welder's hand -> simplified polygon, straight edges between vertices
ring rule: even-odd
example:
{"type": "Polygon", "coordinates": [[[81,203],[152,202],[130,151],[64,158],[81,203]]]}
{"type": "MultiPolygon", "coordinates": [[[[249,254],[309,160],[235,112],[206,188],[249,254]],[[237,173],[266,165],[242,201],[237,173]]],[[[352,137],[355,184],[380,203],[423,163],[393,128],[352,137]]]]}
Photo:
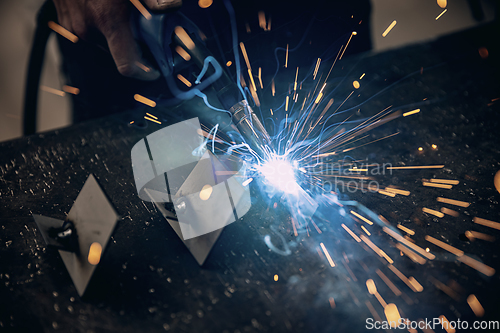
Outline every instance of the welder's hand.
{"type": "MultiPolygon", "coordinates": [[[[147,64],[142,58],[140,50],[134,39],[130,23],[130,10],[137,10],[132,5],[129,0],[53,0],[57,11],[59,24],[79,37],[85,40],[89,39],[89,30],[96,29],[103,34],[107,41],[108,46],[117,68],[122,75],[143,80],[155,80],[160,76],[159,72],[147,64]]],[[[147,8],[153,11],[163,11],[177,9],[182,5],[182,0],[143,0],[147,8]]]]}

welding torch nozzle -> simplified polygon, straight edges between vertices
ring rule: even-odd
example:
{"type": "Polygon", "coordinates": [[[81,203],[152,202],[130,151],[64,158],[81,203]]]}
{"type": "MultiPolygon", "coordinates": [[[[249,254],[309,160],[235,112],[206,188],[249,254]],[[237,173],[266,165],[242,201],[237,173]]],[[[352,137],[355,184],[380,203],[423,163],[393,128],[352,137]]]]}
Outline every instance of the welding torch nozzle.
{"type": "Polygon", "coordinates": [[[242,100],[231,107],[229,111],[232,115],[232,120],[242,136],[252,149],[261,154],[265,153],[265,146],[271,146],[271,140],[267,132],[262,124],[249,105],[246,100],[242,100]]]}

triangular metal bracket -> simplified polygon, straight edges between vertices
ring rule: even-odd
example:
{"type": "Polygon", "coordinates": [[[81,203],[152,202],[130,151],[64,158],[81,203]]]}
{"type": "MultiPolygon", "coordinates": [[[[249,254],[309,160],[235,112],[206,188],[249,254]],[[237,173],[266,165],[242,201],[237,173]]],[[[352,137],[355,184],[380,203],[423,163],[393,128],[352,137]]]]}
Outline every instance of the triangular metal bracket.
{"type": "Polygon", "coordinates": [[[32,214],[47,245],[58,248],[62,259],[67,269],[80,296],[83,295],[95,269],[100,260],[109,239],[115,227],[119,217],[114,208],[92,174],[88,178],[66,218],[66,223],[70,221],[78,238],[71,243],[78,247],[72,251],[71,247],[52,236],[50,231],[64,226],[65,221],[39,215],[32,214]]]}

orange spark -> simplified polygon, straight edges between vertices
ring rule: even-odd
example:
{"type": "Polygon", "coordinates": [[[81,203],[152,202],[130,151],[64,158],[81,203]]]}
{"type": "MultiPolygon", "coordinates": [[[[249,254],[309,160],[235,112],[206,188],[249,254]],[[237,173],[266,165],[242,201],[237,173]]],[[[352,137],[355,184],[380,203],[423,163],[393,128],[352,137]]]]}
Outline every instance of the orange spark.
{"type": "Polygon", "coordinates": [[[412,251],[408,248],[398,243],[398,244],[395,245],[396,248],[402,252],[407,256],[413,261],[422,265],[426,263],[428,261],[412,251]]]}
{"type": "Polygon", "coordinates": [[[423,186],[432,187],[447,189],[451,189],[452,187],[452,185],[442,184],[438,183],[426,182],[422,182],[423,186]]]}
{"type": "Polygon", "coordinates": [[[345,47],[339,59],[340,60],[342,59],[343,55],[345,52],[352,38],[352,36],[357,35],[357,32],[355,31],[353,31],[350,36],[348,42],[347,42],[345,47]]]}
{"type": "Polygon", "coordinates": [[[437,183],[446,184],[455,185],[459,184],[459,181],[457,180],[438,179],[430,179],[429,181],[432,183],[437,183]]]}
{"type": "Polygon", "coordinates": [[[387,227],[383,227],[383,231],[385,232],[395,239],[416,252],[430,260],[431,260],[435,259],[435,255],[408,241],[395,231],[390,229],[387,227]]]}
{"type": "Polygon", "coordinates": [[[371,236],[371,233],[363,226],[361,226],[361,229],[369,236],[371,236]]]}
{"type": "Polygon", "coordinates": [[[386,191],[379,189],[377,192],[384,195],[392,197],[395,197],[396,194],[393,192],[386,191]]]}
{"type": "Polygon", "coordinates": [[[248,70],[251,70],[251,66],[249,60],[244,43],[242,42],[240,42],[240,47],[246,63],[248,70]]]}
{"type": "Polygon", "coordinates": [[[261,75],[262,70],[261,67],[259,67],[258,76],[259,81],[261,89],[263,89],[262,74],[261,75]]]}
{"type": "Polygon", "coordinates": [[[80,92],[79,88],[74,87],[66,85],[63,86],[63,91],[71,94],[78,95],[80,92]]]}
{"type": "Polygon", "coordinates": [[[397,22],[395,19],[382,34],[383,37],[386,37],[387,35],[393,28],[397,23],[397,22]]]}
{"type": "Polygon", "coordinates": [[[181,41],[189,50],[193,50],[195,47],[195,45],[193,41],[187,33],[181,26],[177,26],[174,31],[175,34],[181,41]]]}
{"type": "Polygon", "coordinates": [[[404,282],[412,291],[417,292],[418,292],[417,290],[406,276],[401,272],[394,266],[392,265],[388,265],[388,267],[394,274],[400,278],[400,280],[404,282]]]}
{"type": "Polygon", "coordinates": [[[384,308],[388,305],[387,304],[380,294],[378,292],[373,295],[377,298],[377,299],[383,308],[384,308]]]}
{"type": "Polygon", "coordinates": [[[151,107],[155,107],[157,103],[141,95],[137,94],[135,94],[134,97],[135,100],[146,105],[150,106],[151,107]]]}
{"type": "Polygon", "coordinates": [[[288,52],[289,46],[287,43],[286,52],[285,66],[283,67],[287,68],[288,62],[288,52]]]}
{"type": "Polygon", "coordinates": [[[318,104],[323,96],[323,94],[324,93],[320,92],[317,97],[315,101],[315,104],[318,104]]]}
{"type": "Polygon", "coordinates": [[[157,123],[157,124],[161,124],[161,122],[155,119],[151,118],[147,116],[144,116],[144,119],[157,123]]]}
{"type": "Polygon", "coordinates": [[[294,91],[298,90],[297,89],[297,82],[299,67],[297,67],[295,79],[294,84],[294,91]]]}
{"type": "Polygon", "coordinates": [[[361,242],[361,239],[355,234],[346,226],[344,225],[346,224],[341,224],[342,228],[348,232],[351,236],[352,237],[356,240],[357,243],[361,242]]]}
{"type": "Polygon", "coordinates": [[[56,23],[52,21],[49,21],[48,23],[48,27],[57,33],[74,43],[78,42],[79,38],[75,35],[63,27],[56,23]]]}
{"type": "Polygon", "coordinates": [[[495,269],[480,262],[472,258],[465,255],[458,257],[457,259],[467,265],[488,276],[493,276],[495,273],[495,269]]]}
{"type": "Polygon", "coordinates": [[[440,197],[438,197],[437,200],[439,202],[445,203],[458,206],[461,207],[469,207],[470,203],[456,200],[440,197]]]}
{"type": "Polygon", "coordinates": [[[335,267],[335,264],[326,248],[323,243],[320,243],[320,245],[329,263],[331,267],[335,267]]]}
{"type": "Polygon", "coordinates": [[[402,230],[408,234],[410,235],[414,235],[415,233],[416,232],[400,224],[398,224],[397,227],[398,228],[402,230]]]}
{"type": "Polygon", "coordinates": [[[389,170],[408,169],[435,169],[442,168],[445,166],[443,165],[430,165],[428,166],[411,166],[393,167],[388,167],[385,169],[389,170]]]}
{"type": "Polygon", "coordinates": [[[443,12],[436,17],[435,20],[437,20],[443,15],[447,12],[447,9],[444,9],[443,12]]]}
{"type": "Polygon", "coordinates": [[[41,85],[40,88],[43,91],[48,92],[62,97],[65,96],[65,92],[60,90],[45,86],[41,85]]]}
{"type": "Polygon", "coordinates": [[[362,241],[366,243],[375,253],[387,260],[388,263],[391,264],[393,263],[393,260],[382,250],[367,238],[366,236],[362,235],[360,237],[362,241]]]}
{"type": "Polygon", "coordinates": [[[369,293],[375,296],[384,309],[387,305],[387,304],[383,299],[379,293],[377,291],[376,285],[372,279],[368,279],[366,282],[366,285],[369,293]]]}
{"type": "Polygon", "coordinates": [[[251,83],[251,85],[254,91],[257,91],[256,85],[255,83],[251,69],[248,69],[248,73],[251,83]]]}
{"type": "Polygon", "coordinates": [[[477,217],[474,217],[473,222],[474,220],[474,223],[478,224],[492,228],[499,230],[500,230],[500,223],[492,221],[477,217]]]}
{"type": "Polygon", "coordinates": [[[466,230],[465,235],[469,240],[474,241],[475,239],[479,239],[488,241],[492,242],[495,241],[495,237],[494,237],[490,235],[474,231],[467,231],[466,230]]]}
{"type": "Polygon", "coordinates": [[[185,61],[189,61],[191,58],[191,57],[182,47],[178,46],[175,49],[175,50],[185,61]]]}
{"type": "Polygon", "coordinates": [[[357,217],[370,225],[373,225],[373,222],[364,217],[357,213],[351,210],[350,213],[356,216],[357,217]]]}
{"type": "Polygon", "coordinates": [[[400,321],[401,317],[397,307],[394,303],[390,303],[384,308],[384,312],[386,316],[387,320],[392,328],[396,328],[400,323],[400,321]]]}
{"type": "Polygon", "coordinates": [[[456,331],[452,326],[448,320],[444,315],[439,316],[439,318],[441,321],[441,325],[445,330],[448,333],[455,333],[456,331]]]}
{"type": "Polygon", "coordinates": [[[184,83],[187,87],[191,87],[192,86],[191,82],[186,79],[185,77],[180,74],[178,74],[177,77],[180,81],[184,83]]]}
{"type": "MultiPolygon", "coordinates": [[[[325,82],[320,90],[320,91],[317,96],[314,103],[317,104],[321,101],[321,99],[323,96],[323,91],[326,86],[326,82],[325,82]]],[[[309,115],[307,119],[306,117],[306,121],[309,117],[309,115]]],[[[319,85],[319,82],[318,83],[319,85]]],[[[304,101],[305,103],[305,100],[304,101]]]]}
{"type": "Polygon", "coordinates": [[[436,287],[442,291],[455,300],[459,302],[460,298],[456,292],[453,289],[431,276],[430,275],[429,279],[436,287]]]}
{"type": "Polygon", "coordinates": [[[446,8],[447,4],[447,0],[437,0],[437,2],[438,6],[442,8],[446,8]]]}
{"type": "Polygon", "coordinates": [[[260,101],[257,94],[256,89],[250,89],[251,94],[254,101],[257,107],[260,107],[260,101]]]}
{"type": "Polygon", "coordinates": [[[149,12],[142,4],[139,0],[130,0],[130,1],[143,16],[148,20],[150,20],[152,16],[151,15],[149,12]]]}
{"type": "Polygon", "coordinates": [[[467,302],[477,317],[482,317],[484,314],[484,309],[480,303],[477,298],[474,294],[468,295],[467,302]]]}
{"type": "Polygon", "coordinates": [[[318,72],[321,60],[321,58],[318,58],[315,69],[313,75],[313,79],[314,81],[318,72]]]}
{"type": "Polygon", "coordinates": [[[479,54],[482,59],[484,59],[488,58],[489,54],[489,52],[487,48],[483,47],[482,47],[478,49],[479,54]]]}
{"type": "Polygon", "coordinates": [[[426,240],[457,256],[461,256],[464,255],[464,252],[450,245],[428,235],[426,235],[425,237],[425,241],[426,240]]]}
{"type": "Polygon", "coordinates": [[[460,214],[456,211],[443,207],[442,206],[441,211],[443,213],[451,216],[458,217],[459,215],[460,214]]]}
{"type": "Polygon", "coordinates": [[[360,167],[359,169],[355,166],[352,168],[348,169],[348,171],[353,172],[368,172],[368,169],[366,168],[361,169],[360,167]]]}
{"type": "Polygon", "coordinates": [[[330,305],[333,310],[336,306],[335,302],[333,297],[330,297],[329,300],[330,305]]]}
{"type": "Polygon", "coordinates": [[[213,4],[213,0],[199,0],[198,3],[199,7],[204,8],[204,9],[209,7],[213,4]]]}
{"type": "Polygon", "coordinates": [[[424,212],[435,216],[440,218],[444,217],[444,214],[438,211],[434,210],[424,207],[422,209],[423,213],[424,212]]]}
{"type": "Polygon", "coordinates": [[[497,171],[497,172],[494,177],[494,184],[496,189],[500,194],[500,171],[497,171]]]}
{"type": "Polygon", "coordinates": [[[416,110],[409,111],[405,113],[403,113],[403,115],[404,117],[412,115],[420,112],[420,109],[414,109],[416,110]]]}
{"type": "Polygon", "coordinates": [[[379,270],[381,269],[377,269],[376,272],[379,276],[384,282],[393,292],[396,296],[400,296],[401,294],[401,292],[394,284],[384,273],[379,270]]]}
{"type": "Polygon", "coordinates": [[[410,191],[403,190],[390,187],[386,187],[385,190],[386,191],[391,192],[402,195],[407,196],[411,195],[410,194],[410,191]]]}
{"type": "Polygon", "coordinates": [[[264,30],[266,30],[267,26],[265,17],[265,13],[263,11],[259,11],[258,14],[259,22],[259,26],[264,30]]]}
{"type": "Polygon", "coordinates": [[[97,265],[100,261],[101,256],[102,252],[102,248],[101,244],[97,242],[93,242],[90,247],[89,249],[88,258],[88,262],[92,265],[97,265]]]}
{"type": "Polygon", "coordinates": [[[373,280],[372,279],[368,279],[366,282],[366,285],[369,293],[373,295],[378,292],[377,291],[376,286],[373,280]]]}
{"type": "Polygon", "coordinates": [[[140,62],[139,61],[135,61],[135,64],[145,72],[148,73],[150,72],[150,68],[146,66],[140,62]]]}

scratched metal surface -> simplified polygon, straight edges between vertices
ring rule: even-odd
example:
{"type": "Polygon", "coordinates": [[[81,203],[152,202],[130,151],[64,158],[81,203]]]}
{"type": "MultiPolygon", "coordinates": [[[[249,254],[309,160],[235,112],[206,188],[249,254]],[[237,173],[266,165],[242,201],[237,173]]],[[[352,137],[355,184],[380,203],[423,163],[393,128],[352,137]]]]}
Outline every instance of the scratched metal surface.
{"type": "MultiPolygon", "coordinates": [[[[364,331],[364,319],[372,316],[365,303],[368,299],[382,318],[385,314],[374,297],[367,294],[365,282],[378,267],[389,276],[390,272],[374,254],[359,249],[339,226],[350,221],[333,209],[327,212],[327,220],[318,223],[324,233],[301,234],[290,256],[282,256],[268,249],[262,237],[269,233],[278,248],[281,243],[270,225],[279,226],[279,232],[289,241],[295,240],[288,215],[280,205],[276,210],[269,208],[254,190],[255,201],[249,213],[225,229],[204,266],[200,268],[175,234],[151,203],[144,203],[137,197],[130,163],[130,149],[138,140],[161,127],[151,123],[145,130],[128,126],[129,114],[121,114],[60,130],[0,144],[0,330],[58,332],[146,331],[205,332],[291,331],[307,332],[364,331]],[[45,247],[30,215],[34,213],[64,219],[89,173],[94,174],[122,217],[88,288],[88,293],[80,300],[59,255],[45,247]],[[333,269],[317,251],[319,242],[325,242],[337,264],[333,269]],[[341,251],[347,252],[354,278],[347,270],[341,251]],[[357,261],[362,260],[370,269],[367,273],[357,261]],[[329,297],[335,298],[336,307],[332,309],[329,297]]],[[[350,82],[360,73],[368,73],[361,94],[373,95],[410,73],[426,68],[423,73],[414,75],[373,98],[369,110],[361,110],[358,118],[391,105],[409,105],[428,99],[419,115],[397,120],[375,130],[377,138],[400,131],[399,136],[358,149],[356,155],[381,163],[415,165],[446,164],[444,169],[395,173],[386,180],[412,192],[409,197],[386,198],[380,195],[350,195],[372,210],[387,217],[393,225],[399,222],[418,231],[414,238],[417,244],[425,244],[424,235],[429,234],[473,254],[498,271],[500,263],[497,253],[500,232],[471,224],[473,215],[499,222],[499,194],[493,186],[493,176],[500,168],[498,130],[500,126],[499,102],[488,105],[499,94],[498,71],[498,48],[488,27],[446,38],[436,42],[348,60],[336,75],[350,82]],[[435,198],[448,192],[421,187],[421,179],[430,177],[461,180],[451,195],[454,199],[472,202],[470,208],[461,210],[458,218],[433,218],[421,212],[422,207],[437,208],[435,198]],[[459,236],[469,228],[494,235],[498,240],[494,243],[465,241],[459,236]],[[486,60],[479,58],[478,46],[487,46],[491,56],[486,60]],[[419,146],[425,147],[425,153],[416,153],[419,146]],[[439,145],[437,151],[429,148],[432,143],[439,145]]],[[[443,315],[449,318],[475,319],[464,298],[474,292],[486,310],[485,318],[498,320],[500,312],[497,300],[500,294],[498,273],[489,278],[464,265],[457,264],[451,256],[444,255],[430,265],[418,266],[405,257],[398,258],[396,265],[409,276],[413,276],[425,287],[422,293],[414,293],[393,275],[392,280],[408,297],[396,297],[378,280],[379,291],[389,301],[395,302],[404,316],[415,319],[443,315]],[[457,301],[435,288],[430,281],[431,276],[444,282],[456,280],[466,291],[457,301]]],[[[399,255],[398,250],[389,249],[387,253],[396,259],[399,255]]]]}

